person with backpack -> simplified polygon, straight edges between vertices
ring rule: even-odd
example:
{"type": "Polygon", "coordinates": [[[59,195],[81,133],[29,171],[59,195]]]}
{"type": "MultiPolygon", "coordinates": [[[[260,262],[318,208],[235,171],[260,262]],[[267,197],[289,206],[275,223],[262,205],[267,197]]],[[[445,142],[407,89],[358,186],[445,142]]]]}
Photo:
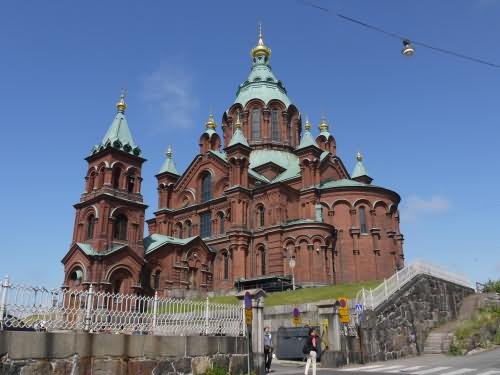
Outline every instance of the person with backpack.
{"type": "Polygon", "coordinates": [[[304,374],[308,375],[309,368],[312,362],[312,375],[316,375],[316,362],[318,347],[319,340],[316,331],[312,328],[309,329],[308,337],[305,343],[303,348],[303,352],[307,358],[304,374]]]}

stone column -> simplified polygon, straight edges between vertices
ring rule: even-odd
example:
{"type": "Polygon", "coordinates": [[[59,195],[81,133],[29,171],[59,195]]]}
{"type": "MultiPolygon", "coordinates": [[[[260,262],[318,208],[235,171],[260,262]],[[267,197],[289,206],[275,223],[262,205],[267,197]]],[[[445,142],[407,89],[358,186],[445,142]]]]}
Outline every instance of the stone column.
{"type": "Polygon", "coordinates": [[[252,325],[248,327],[250,331],[249,333],[251,356],[251,370],[255,372],[258,375],[266,375],[264,359],[264,350],[263,335],[264,331],[263,318],[264,301],[266,293],[261,289],[253,289],[251,290],[245,290],[238,293],[237,297],[240,299],[244,299],[246,293],[250,293],[252,300],[252,325]]]}
{"type": "Polygon", "coordinates": [[[346,363],[345,356],[341,349],[340,326],[338,308],[333,304],[327,304],[318,306],[319,315],[328,319],[328,330],[327,335],[328,345],[328,349],[322,353],[321,362],[323,367],[331,367],[329,368],[340,367],[346,363]]]}

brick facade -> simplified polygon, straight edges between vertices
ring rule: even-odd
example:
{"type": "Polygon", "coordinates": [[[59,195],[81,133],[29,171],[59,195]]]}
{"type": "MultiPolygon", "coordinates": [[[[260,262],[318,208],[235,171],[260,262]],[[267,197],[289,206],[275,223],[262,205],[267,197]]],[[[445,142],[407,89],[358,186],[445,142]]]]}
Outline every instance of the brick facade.
{"type": "MultiPolygon", "coordinates": [[[[290,257],[296,260],[295,274],[296,282],[303,285],[320,285],[386,278],[403,265],[403,237],[399,230],[398,193],[371,184],[372,179],[364,173],[349,174],[342,161],[336,154],[336,139],[329,133],[327,121],[320,123],[320,134],[313,140],[308,121],[304,126],[299,110],[292,104],[286,105],[286,91],[279,80],[273,83],[280,93],[276,99],[268,92],[245,101],[238,100],[246,86],[255,84],[258,90],[268,90],[258,77],[253,82],[245,81],[240,87],[236,101],[222,116],[222,134],[217,134],[215,122],[211,116],[199,140],[199,153],[182,175],[174,169],[172,152],[167,153],[167,166],[157,174],[158,202],[153,218],[146,221],[150,233],[145,239],[143,234],[145,206],[141,194],[141,167],[145,159],[119,142],[104,144],[85,160],[89,163],[84,193],[75,207],[76,213],[73,243],[63,261],[65,268],[65,286],[78,286],[93,282],[104,290],[149,293],[158,290],[161,295],[175,295],[180,291],[197,291],[230,290],[238,279],[250,279],[268,275],[289,275],[291,271],[288,264],[290,257]]],[[[254,51],[253,71],[271,72],[267,64],[270,52],[257,47],[254,51]]],[[[268,87],[274,82],[272,74],[266,81],[268,87]]],[[[358,164],[364,169],[359,155],[358,164]]]]}

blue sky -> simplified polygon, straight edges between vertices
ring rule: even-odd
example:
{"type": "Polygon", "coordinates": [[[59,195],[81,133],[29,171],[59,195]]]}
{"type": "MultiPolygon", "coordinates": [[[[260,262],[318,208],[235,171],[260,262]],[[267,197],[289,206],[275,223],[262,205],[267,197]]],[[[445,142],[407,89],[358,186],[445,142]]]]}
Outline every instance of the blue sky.
{"type": "MultiPolygon", "coordinates": [[[[8,274],[16,281],[51,286],[62,285],[63,271],[60,261],[70,245],[74,220],[74,205],[83,190],[87,156],[92,145],[100,141],[116,112],[114,107],[123,86],[128,87],[127,116],[134,137],[148,160],[143,169],[143,195],[151,206],[146,215],[151,217],[157,201],[154,175],[162,164],[167,146],[172,144],[178,169],[183,171],[198,151],[197,141],[211,107],[219,124],[223,112],[233,103],[236,87],[246,78],[250,67],[250,49],[255,45],[257,22],[263,23],[266,44],[272,48],[271,62],[275,75],[284,82],[292,100],[316,127],[323,113],[327,116],[341,159],[352,170],[355,152],[361,150],[365,156],[365,165],[376,183],[401,193],[401,228],[405,236],[406,259],[425,259],[466,274],[474,281],[500,277],[500,243],[494,235],[500,231],[499,168],[500,70],[418,48],[413,58],[403,58],[399,41],[346,22],[295,1],[253,1],[249,2],[213,1],[149,2],[127,1],[48,2],[16,1],[0,3],[0,120],[3,181],[0,185],[1,218],[0,275],[8,274]]],[[[317,0],[317,4],[418,40],[500,63],[500,51],[498,47],[500,0],[403,1],[335,1],[317,0]]]]}

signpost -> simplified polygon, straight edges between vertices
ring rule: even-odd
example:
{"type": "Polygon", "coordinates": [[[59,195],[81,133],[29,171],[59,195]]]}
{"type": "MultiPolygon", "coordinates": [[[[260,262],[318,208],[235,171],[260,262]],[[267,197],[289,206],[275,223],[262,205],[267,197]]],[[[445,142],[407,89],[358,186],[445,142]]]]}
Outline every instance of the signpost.
{"type": "Polygon", "coordinates": [[[356,307],[356,312],[358,315],[362,313],[364,309],[364,306],[362,304],[358,303],[357,305],[356,303],[355,309],[356,307]]]}
{"type": "Polygon", "coordinates": [[[301,319],[300,312],[298,308],[294,308],[292,314],[292,323],[296,326],[300,325],[301,323],[301,319]]]}
{"type": "Polygon", "coordinates": [[[248,351],[247,356],[247,366],[248,374],[246,375],[250,375],[250,366],[251,344],[252,337],[251,333],[252,317],[253,319],[252,312],[252,299],[250,293],[247,291],[244,296],[245,314],[245,319],[247,334],[247,347],[248,351]]]}

